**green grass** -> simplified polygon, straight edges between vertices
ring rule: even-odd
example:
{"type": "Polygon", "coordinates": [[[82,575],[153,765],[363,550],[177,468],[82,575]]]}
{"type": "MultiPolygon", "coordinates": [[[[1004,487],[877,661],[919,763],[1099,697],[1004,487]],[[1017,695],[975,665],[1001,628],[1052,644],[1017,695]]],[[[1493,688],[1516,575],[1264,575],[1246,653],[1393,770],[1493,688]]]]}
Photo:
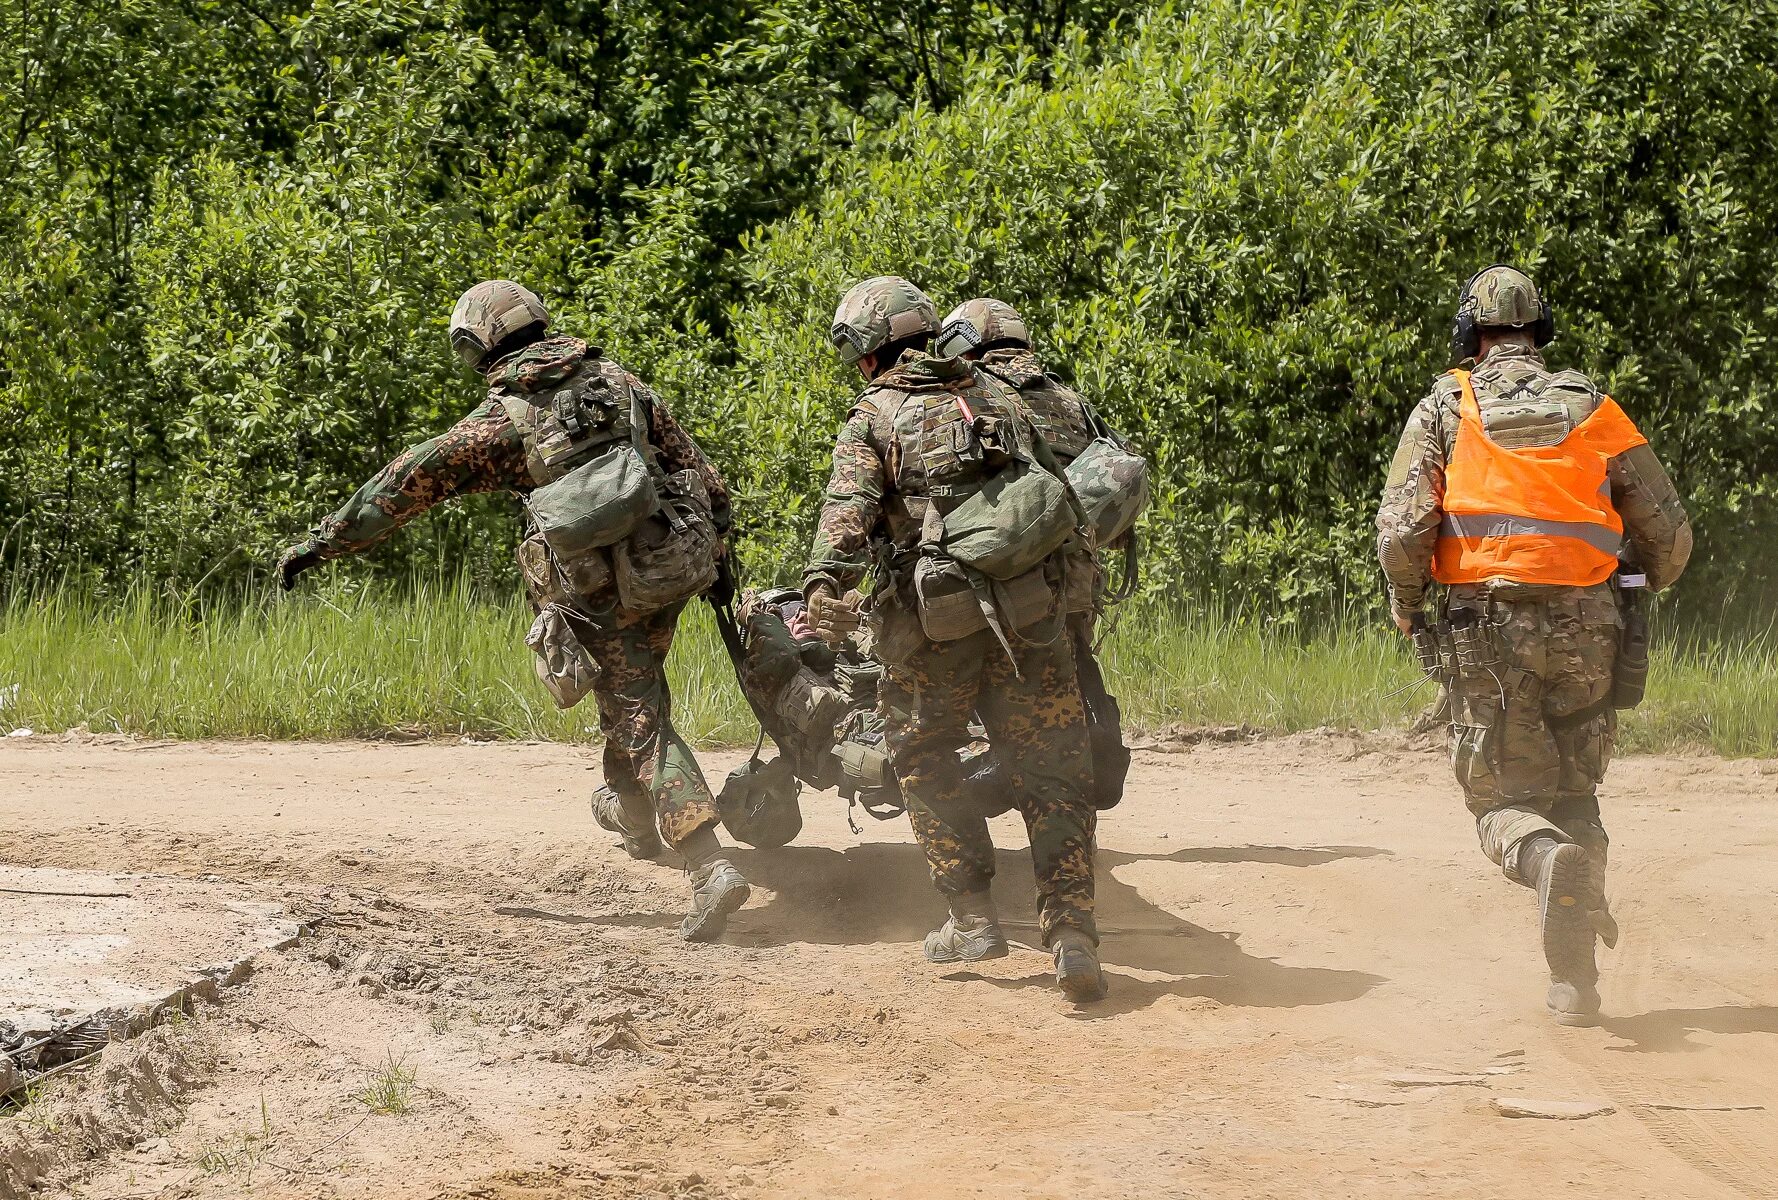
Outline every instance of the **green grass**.
{"type": "MultiPolygon", "coordinates": [[[[23,726],[51,733],[80,725],[153,737],[342,738],[401,734],[595,741],[593,702],[559,713],[535,679],[522,640],[530,615],[521,601],[492,599],[460,585],[419,583],[399,590],[341,586],[324,594],[268,595],[230,602],[191,603],[143,588],[115,605],[99,603],[72,589],[12,598],[0,610],[0,730],[23,726]]],[[[1130,724],[1142,731],[1174,726],[1241,725],[1275,733],[1321,727],[1370,730],[1401,726],[1433,698],[1431,685],[1420,683],[1405,641],[1379,625],[1338,621],[1309,636],[1203,610],[1164,611],[1153,607],[1126,612],[1105,644],[1105,668],[1130,724]]],[[[1769,634],[1724,641],[1697,637],[1658,646],[1648,701],[1625,718],[1622,744],[1643,751],[1703,746],[1728,755],[1778,755],[1778,650],[1769,634]]],[[[751,743],[755,730],[706,609],[690,606],[670,663],[676,722],[687,737],[704,745],[751,743]]]]}

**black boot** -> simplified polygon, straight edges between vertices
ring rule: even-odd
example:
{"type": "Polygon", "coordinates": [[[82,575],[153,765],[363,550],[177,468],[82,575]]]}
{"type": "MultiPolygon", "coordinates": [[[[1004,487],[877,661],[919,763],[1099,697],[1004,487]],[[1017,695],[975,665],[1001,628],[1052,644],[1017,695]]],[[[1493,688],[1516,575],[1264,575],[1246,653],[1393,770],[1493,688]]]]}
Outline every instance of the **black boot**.
{"type": "Polygon", "coordinates": [[[1097,945],[1084,931],[1066,927],[1052,936],[1051,943],[1058,985],[1072,1002],[1088,1003],[1105,999],[1107,989],[1099,959],[1097,945]]]}
{"type": "Polygon", "coordinates": [[[924,943],[924,955],[928,961],[940,964],[980,961],[1005,957],[1009,951],[989,892],[983,891],[950,898],[950,914],[944,925],[926,936],[924,943]]]}
{"type": "Polygon", "coordinates": [[[629,804],[611,786],[605,785],[595,790],[591,799],[592,814],[597,824],[621,837],[624,850],[633,858],[640,860],[654,859],[662,853],[663,847],[651,806],[646,813],[639,811],[641,805],[629,804]]]}
{"type": "Polygon", "coordinates": [[[1605,907],[1592,859],[1583,846],[1570,842],[1557,842],[1552,836],[1533,837],[1519,852],[1519,876],[1536,890],[1540,910],[1543,946],[1551,980],[1545,1004],[1558,1023],[1566,1025],[1591,1025],[1600,1009],[1594,946],[1596,934],[1594,914],[1605,907]]]}

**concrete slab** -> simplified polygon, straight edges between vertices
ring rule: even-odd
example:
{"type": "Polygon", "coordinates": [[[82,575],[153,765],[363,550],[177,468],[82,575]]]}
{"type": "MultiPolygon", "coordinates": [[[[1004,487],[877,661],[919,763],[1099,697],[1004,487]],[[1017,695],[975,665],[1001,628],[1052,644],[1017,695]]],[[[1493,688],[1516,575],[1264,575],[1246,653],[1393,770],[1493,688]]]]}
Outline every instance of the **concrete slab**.
{"type": "Polygon", "coordinates": [[[297,930],[280,905],[251,899],[244,888],[225,882],[133,874],[113,874],[0,865],[0,1018],[21,1033],[40,1031],[108,1009],[127,1008],[158,1001],[207,972],[227,968],[259,950],[294,937],[297,930]]]}

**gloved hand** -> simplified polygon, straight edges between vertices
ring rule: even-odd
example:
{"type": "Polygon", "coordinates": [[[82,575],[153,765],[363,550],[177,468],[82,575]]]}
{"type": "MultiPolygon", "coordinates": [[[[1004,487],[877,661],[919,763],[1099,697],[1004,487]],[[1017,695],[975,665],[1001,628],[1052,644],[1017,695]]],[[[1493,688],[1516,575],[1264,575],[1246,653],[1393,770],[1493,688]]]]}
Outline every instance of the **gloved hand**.
{"type": "Polygon", "coordinates": [[[285,550],[279,559],[276,567],[280,588],[287,592],[294,588],[297,579],[301,574],[323,561],[320,551],[310,542],[306,541],[285,550]]]}
{"type": "MultiPolygon", "coordinates": [[[[737,591],[735,579],[729,558],[726,553],[720,553],[717,558],[717,576],[706,592],[711,602],[719,607],[726,608],[732,606],[737,591]]],[[[719,549],[723,543],[718,542],[719,549]]]]}
{"type": "Polygon", "coordinates": [[[860,627],[862,598],[856,590],[848,592],[844,597],[837,596],[831,584],[817,584],[809,591],[807,603],[809,628],[831,647],[837,649],[846,643],[850,635],[860,627]]]}

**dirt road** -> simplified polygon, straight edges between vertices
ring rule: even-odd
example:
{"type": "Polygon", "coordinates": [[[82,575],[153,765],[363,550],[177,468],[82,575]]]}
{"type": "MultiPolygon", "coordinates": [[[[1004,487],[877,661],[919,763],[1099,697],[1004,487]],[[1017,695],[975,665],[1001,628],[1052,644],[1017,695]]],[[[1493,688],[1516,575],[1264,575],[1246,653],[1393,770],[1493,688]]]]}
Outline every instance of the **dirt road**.
{"type": "MultiPolygon", "coordinates": [[[[693,1196],[1778,1197],[1778,764],[1647,758],[1620,762],[1606,790],[1622,948],[1607,957],[1601,1028],[1561,1030],[1544,1019],[1531,903],[1484,862],[1439,756],[1338,738],[1307,737],[1139,755],[1129,799],[1102,822],[1100,907],[1112,993],[1106,1004],[1075,1011],[1047,983],[1047,959],[1028,947],[979,970],[933,969],[918,959],[918,939],[941,914],[904,824],[870,822],[854,836],[837,799],[805,796],[808,828],[793,848],[737,856],[756,888],[725,946],[686,947],[673,936],[685,893],[675,867],[631,862],[587,818],[592,758],[561,746],[125,745],[0,744],[0,862],[225,878],[323,924],[295,948],[271,954],[219,1007],[69,1089],[57,1102],[75,1114],[109,1086],[114,1135],[90,1118],[73,1131],[104,1151],[62,1184],[76,1196],[519,1197],[693,1196]],[[1508,1119],[1493,1110],[1501,1096],[1611,1104],[1615,1111],[1583,1121],[1508,1119]],[[359,1095],[391,1059],[414,1075],[405,1115],[374,1114],[359,1095]],[[155,1076],[147,1097],[130,1098],[130,1072],[155,1076]]],[[[1016,938],[1035,937],[1022,832],[1002,818],[999,899],[1016,938]]],[[[716,780],[737,757],[705,755],[716,780]]]]}

